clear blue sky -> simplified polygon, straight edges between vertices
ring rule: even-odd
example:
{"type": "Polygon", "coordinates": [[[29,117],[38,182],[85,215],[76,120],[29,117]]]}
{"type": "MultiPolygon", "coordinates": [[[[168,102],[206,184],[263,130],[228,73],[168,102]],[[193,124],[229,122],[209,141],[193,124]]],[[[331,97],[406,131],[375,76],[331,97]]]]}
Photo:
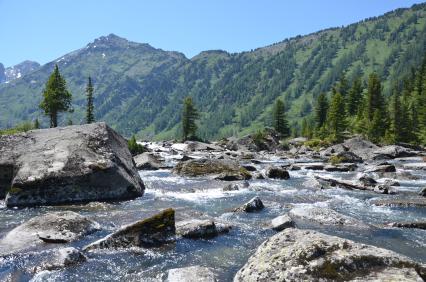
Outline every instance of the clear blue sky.
{"type": "Polygon", "coordinates": [[[134,0],[0,0],[0,39],[0,61],[7,67],[28,59],[37,61],[43,64],[84,46],[98,37],[112,33],[133,41],[147,43],[158,48],[183,52],[187,57],[191,57],[204,50],[221,49],[233,52],[248,50],[274,43],[289,37],[310,33],[325,28],[345,25],[401,7],[407,7],[423,1],[403,0],[250,0],[213,0],[209,1],[197,0],[180,1],[174,0],[154,0],[148,1],[134,0]]]}

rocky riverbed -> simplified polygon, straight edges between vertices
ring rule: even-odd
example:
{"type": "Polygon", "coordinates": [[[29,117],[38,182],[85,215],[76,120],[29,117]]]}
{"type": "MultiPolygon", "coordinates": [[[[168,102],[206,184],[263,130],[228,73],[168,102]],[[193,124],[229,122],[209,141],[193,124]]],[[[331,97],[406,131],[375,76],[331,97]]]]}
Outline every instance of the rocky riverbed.
{"type": "Polygon", "coordinates": [[[150,150],[149,156],[134,157],[145,187],[144,197],[122,202],[93,202],[73,205],[21,208],[7,208],[4,202],[0,202],[0,280],[35,281],[178,281],[195,275],[199,281],[239,281],[279,279],[357,279],[361,281],[391,277],[398,280],[415,281],[425,278],[426,248],[426,199],[422,191],[426,184],[423,150],[395,147],[379,148],[359,140],[317,151],[295,144],[288,150],[284,150],[272,139],[262,145],[263,152],[248,140],[231,140],[214,144],[196,143],[146,143],[150,150]],[[51,230],[49,224],[41,225],[45,232],[39,230],[34,218],[51,214],[51,222],[64,222],[64,218],[73,218],[74,224],[62,224],[61,230],[51,230]],[[272,255],[287,261],[270,268],[262,266],[272,255]],[[158,224],[152,220],[142,220],[161,213],[168,215],[158,224]],[[336,155],[340,156],[340,163],[330,164],[329,158],[336,155]],[[368,271],[357,270],[359,265],[368,265],[368,271]],[[160,233],[169,235],[175,233],[174,238],[160,237],[160,233]],[[111,238],[115,239],[114,244],[102,244],[111,238]],[[302,240],[322,242],[311,245],[302,240]],[[323,261],[321,257],[330,258],[329,264],[323,261]],[[380,257],[373,260],[366,253],[380,257]],[[292,269],[299,263],[306,266],[292,269]],[[26,235],[26,241],[22,243],[22,235],[26,235]],[[172,227],[173,215],[176,225],[172,227]]]}

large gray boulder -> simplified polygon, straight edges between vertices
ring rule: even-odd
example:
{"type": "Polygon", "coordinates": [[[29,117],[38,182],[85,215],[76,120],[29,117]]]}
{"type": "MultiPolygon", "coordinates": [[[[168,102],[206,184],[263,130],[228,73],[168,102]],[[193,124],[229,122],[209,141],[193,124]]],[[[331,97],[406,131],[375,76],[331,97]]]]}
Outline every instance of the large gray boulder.
{"type": "Polygon", "coordinates": [[[0,240],[0,255],[4,255],[18,252],[44,243],[67,243],[75,240],[83,236],[99,230],[100,228],[99,224],[90,219],[70,211],[66,211],[62,212],[53,212],[35,217],[20,225],[13,229],[0,240]]]}
{"type": "Polygon", "coordinates": [[[411,149],[407,148],[397,145],[389,145],[380,148],[374,151],[374,159],[389,159],[400,158],[409,157],[417,155],[417,152],[416,152],[411,149]]]}
{"type": "Polygon", "coordinates": [[[140,247],[148,247],[157,246],[174,241],[176,229],[175,226],[175,214],[174,210],[170,208],[163,211],[151,217],[126,225],[109,235],[84,247],[85,251],[100,249],[113,249],[133,247],[135,246],[140,247]]]}
{"type": "Polygon", "coordinates": [[[157,170],[165,166],[163,164],[162,162],[159,158],[152,153],[150,152],[144,152],[144,153],[134,156],[133,158],[137,169],[142,170],[157,170]]]}
{"type": "MultiPolygon", "coordinates": [[[[289,228],[273,236],[260,245],[256,252],[251,256],[246,264],[239,270],[234,278],[234,282],[260,281],[369,281],[373,278],[381,278],[390,277],[399,279],[390,281],[423,281],[426,277],[426,265],[417,263],[406,257],[392,251],[368,245],[357,243],[353,241],[308,230],[289,228]]],[[[375,281],[384,281],[380,279],[375,281]]]]}
{"type": "Polygon", "coordinates": [[[4,172],[0,176],[0,196],[5,194],[5,202],[8,207],[18,206],[51,205],[78,202],[131,199],[143,195],[144,185],[135,167],[125,139],[118,134],[104,123],[95,123],[86,125],[36,130],[9,136],[0,136],[0,171],[4,172]]]}
{"type": "Polygon", "coordinates": [[[239,165],[239,163],[231,160],[219,159],[201,158],[203,159],[196,159],[190,160],[183,162],[179,162],[174,169],[174,172],[180,175],[185,176],[190,176],[194,177],[201,176],[216,176],[218,179],[230,181],[250,179],[252,177],[250,173],[244,168],[239,165]]]}

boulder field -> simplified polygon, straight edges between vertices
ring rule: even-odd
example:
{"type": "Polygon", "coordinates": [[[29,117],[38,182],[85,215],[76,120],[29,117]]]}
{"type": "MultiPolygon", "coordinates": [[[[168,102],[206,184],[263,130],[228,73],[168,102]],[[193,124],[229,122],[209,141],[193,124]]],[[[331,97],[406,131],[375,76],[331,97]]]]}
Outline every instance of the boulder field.
{"type": "Polygon", "coordinates": [[[143,195],[144,185],[138,173],[128,149],[126,140],[104,123],[91,124],[29,131],[25,133],[6,136],[0,136],[0,198],[5,198],[5,202],[8,207],[20,207],[42,205],[54,205],[68,203],[109,200],[122,200],[135,198],[143,195]]]}

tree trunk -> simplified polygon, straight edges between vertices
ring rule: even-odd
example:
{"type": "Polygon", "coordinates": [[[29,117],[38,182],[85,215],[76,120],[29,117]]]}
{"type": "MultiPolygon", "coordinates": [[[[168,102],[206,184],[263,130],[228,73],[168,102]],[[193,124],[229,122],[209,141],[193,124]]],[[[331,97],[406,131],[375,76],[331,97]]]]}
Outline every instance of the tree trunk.
{"type": "Polygon", "coordinates": [[[51,113],[50,116],[50,127],[52,128],[57,127],[57,113],[55,112],[53,113],[51,113]]]}

